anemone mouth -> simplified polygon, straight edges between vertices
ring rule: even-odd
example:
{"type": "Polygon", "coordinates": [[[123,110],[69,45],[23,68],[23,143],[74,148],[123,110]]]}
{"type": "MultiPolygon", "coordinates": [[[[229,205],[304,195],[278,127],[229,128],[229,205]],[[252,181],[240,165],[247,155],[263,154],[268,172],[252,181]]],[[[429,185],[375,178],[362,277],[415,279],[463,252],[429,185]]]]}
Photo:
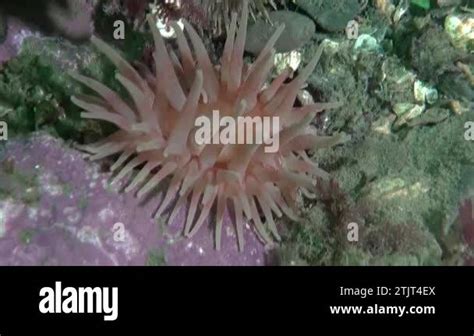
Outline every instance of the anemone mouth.
{"type": "Polygon", "coordinates": [[[119,130],[101,142],[86,146],[92,160],[119,155],[111,169],[117,173],[112,183],[125,179],[135,170],[139,171],[125,188],[125,192],[134,192],[141,199],[166,179],[170,179],[168,188],[155,214],[156,219],[169,209],[169,223],[174,220],[180,208],[187,207],[187,213],[183,231],[185,236],[192,237],[200,228],[213,209],[215,214],[215,247],[220,248],[224,212],[227,207],[232,208],[239,250],[244,250],[243,225],[249,221],[262,241],[268,244],[280,239],[274,217],[284,215],[296,221],[296,200],[299,192],[310,196],[314,190],[316,179],[328,177],[306,154],[306,150],[336,145],[344,139],[343,135],[317,136],[309,124],[316,113],[338,105],[333,103],[307,105],[299,108],[294,107],[297,94],[315,67],[322,52],[321,47],[305,68],[300,71],[297,77],[287,82],[292,71],[285,71],[273,80],[268,86],[264,86],[273,66],[275,52],[273,47],[285,27],[279,26],[252,65],[244,66],[243,58],[249,12],[247,0],[245,0],[240,21],[237,25],[237,15],[233,13],[219,68],[213,65],[202,41],[193,27],[184,21],[184,31],[171,22],[176,31],[179,56],[168,50],[152,19],[148,18],[155,44],[154,58],[156,73],[143,76],[113,49],[97,37],[92,37],[92,43],[117,66],[116,78],[128,92],[131,103],[96,80],[77,74],[71,74],[74,78],[96,92],[98,96],[73,96],[72,101],[83,109],[82,117],[107,121],[116,125],[119,130]],[[201,116],[210,116],[213,108],[225,102],[228,116],[266,116],[279,117],[281,122],[275,134],[279,137],[279,150],[270,154],[264,152],[262,145],[238,144],[211,144],[199,145],[194,142],[195,120],[201,116]]]}

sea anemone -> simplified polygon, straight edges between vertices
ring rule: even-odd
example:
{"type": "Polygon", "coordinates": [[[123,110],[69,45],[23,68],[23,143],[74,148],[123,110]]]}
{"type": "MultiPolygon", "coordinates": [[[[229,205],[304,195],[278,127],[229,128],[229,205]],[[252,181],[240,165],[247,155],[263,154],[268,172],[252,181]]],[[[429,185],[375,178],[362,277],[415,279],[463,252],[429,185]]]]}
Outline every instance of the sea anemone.
{"type": "Polygon", "coordinates": [[[304,195],[311,196],[318,178],[327,178],[328,174],[309,158],[307,151],[340,143],[344,135],[317,136],[310,123],[318,112],[339,105],[335,103],[318,103],[294,108],[297,94],[315,67],[322,52],[321,46],[308,65],[290,82],[291,70],[284,71],[269,84],[265,84],[273,66],[275,52],[273,47],[285,26],[279,26],[252,65],[244,65],[243,59],[249,11],[246,2],[237,28],[237,14],[233,13],[220,65],[213,65],[202,41],[195,30],[188,22],[184,22],[185,30],[193,48],[193,53],[184,33],[175,22],[171,23],[176,32],[179,56],[168,50],[152,18],[148,17],[156,48],[154,53],[155,73],[136,70],[112,48],[95,36],[91,42],[114,63],[118,70],[116,78],[129,93],[129,97],[123,97],[94,79],[77,74],[70,75],[101,96],[79,95],[72,97],[74,103],[85,110],[81,117],[109,121],[120,129],[100,142],[85,147],[93,160],[121,154],[111,168],[116,174],[112,183],[122,180],[135,169],[140,169],[125,189],[126,192],[137,191],[137,197],[142,198],[167,178],[171,178],[167,191],[154,217],[160,217],[175,200],[169,219],[170,224],[183,206],[188,209],[183,235],[190,237],[201,227],[215,206],[215,247],[220,248],[224,212],[228,206],[234,220],[239,250],[244,248],[243,230],[246,222],[252,222],[258,236],[267,244],[280,239],[273,216],[285,215],[296,221],[297,200],[300,190],[304,195]],[[279,136],[279,150],[275,153],[265,153],[263,144],[215,144],[199,145],[195,140],[195,119],[201,116],[211,116],[215,109],[223,116],[280,117],[280,126],[273,136],[279,136]]]}

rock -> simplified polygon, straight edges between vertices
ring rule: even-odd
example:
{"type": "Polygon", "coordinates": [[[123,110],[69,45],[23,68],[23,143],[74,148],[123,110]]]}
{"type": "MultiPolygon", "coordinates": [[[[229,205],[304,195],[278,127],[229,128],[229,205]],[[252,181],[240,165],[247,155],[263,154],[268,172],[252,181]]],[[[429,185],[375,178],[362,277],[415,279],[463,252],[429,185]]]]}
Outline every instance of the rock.
{"type": "Polygon", "coordinates": [[[420,126],[440,123],[448,118],[450,114],[449,110],[437,107],[435,107],[427,110],[418,117],[408,121],[407,124],[410,127],[420,126]]]}
{"type": "Polygon", "coordinates": [[[439,123],[447,119],[450,115],[449,110],[438,107],[433,107],[426,111],[418,117],[408,121],[407,125],[411,127],[427,125],[431,125],[439,123]]]}
{"type": "Polygon", "coordinates": [[[437,0],[437,3],[439,7],[443,7],[454,6],[460,5],[462,4],[462,0],[437,0]]]}
{"type": "Polygon", "coordinates": [[[360,9],[359,0],[334,0],[330,1],[324,0],[298,0],[297,5],[305,11],[324,29],[330,31],[335,31],[344,30],[348,22],[354,18],[359,13],[360,9]]]}
{"type": "Polygon", "coordinates": [[[275,46],[276,52],[280,53],[294,50],[301,47],[311,39],[315,32],[315,26],[313,21],[304,15],[289,11],[276,11],[269,13],[270,23],[263,19],[258,20],[248,28],[247,38],[245,50],[255,55],[259,53],[280,24],[285,24],[285,28],[275,46]]]}
{"type": "Polygon", "coordinates": [[[417,80],[414,84],[414,94],[415,100],[419,103],[423,103],[425,102],[429,104],[434,104],[438,99],[438,91],[433,87],[419,80],[417,80]]]}
{"type": "Polygon", "coordinates": [[[3,43],[5,40],[7,36],[8,29],[7,18],[5,14],[0,10],[0,43],[3,43]]]}
{"type": "Polygon", "coordinates": [[[275,63],[275,68],[277,73],[282,73],[286,69],[290,68],[294,70],[298,69],[299,66],[301,62],[301,53],[297,51],[290,51],[292,52],[282,53],[277,53],[275,56],[274,65],[275,63]]]}
{"type": "Polygon", "coordinates": [[[41,32],[41,34],[49,36],[58,36],[77,41],[87,41],[93,32],[93,17],[95,1],[83,0],[63,0],[59,1],[39,0],[33,2],[26,0],[17,0],[15,1],[2,1],[0,8],[5,15],[10,19],[16,19],[23,23],[28,27],[33,30],[41,32]]]}
{"type": "Polygon", "coordinates": [[[30,36],[39,36],[39,33],[34,31],[29,28],[23,23],[15,18],[4,16],[6,15],[2,14],[3,20],[5,20],[7,26],[5,28],[5,34],[2,38],[2,42],[0,44],[0,64],[9,60],[13,57],[17,55],[25,39],[30,36]]]}
{"type": "Polygon", "coordinates": [[[395,114],[396,114],[398,118],[394,125],[397,127],[401,126],[404,124],[408,121],[420,116],[424,111],[425,110],[425,106],[411,103],[398,103],[393,106],[393,110],[395,114]]]}
{"type": "Polygon", "coordinates": [[[361,34],[357,39],[354,44],[354,50],[357,51],[364,51],[369,52],[382,53],[383,49],[378,42],[373,36],[366,34],[361,34]]]}
{"type": "Polygon", "coordinates": [[[169,227],[163,227],[151,217],[159,204],[160,194],[143,204],[132,195],[119,192],[123,186],[110,186],[110,173],[101,173],[100,164],[86,161],[81,152],[70,148],[61,141],[43,133],[35,133],[27,140],[9,140],[0,152],[0,239],[0,265],[191,265],[263,265],[265,261],[265,248],[250,230],[245,230],[245,250],[238,253],[236,240],[230,216],[226,215],[224,222],[221,252],[214,249],[213,231],[211,226],[204,227],[191,239],[182,238],[181,233],[186,215],[185,208],[169,227]]]}
{"type": "Polygon", "coordinates": [[[445,30],[452,40],[454,45],[462,50],[470,52],[474,51],[474,18],[472,14],[468,15],[453,15],[455,14],[446,16],[444,27],[445,25],[445,30]]]}

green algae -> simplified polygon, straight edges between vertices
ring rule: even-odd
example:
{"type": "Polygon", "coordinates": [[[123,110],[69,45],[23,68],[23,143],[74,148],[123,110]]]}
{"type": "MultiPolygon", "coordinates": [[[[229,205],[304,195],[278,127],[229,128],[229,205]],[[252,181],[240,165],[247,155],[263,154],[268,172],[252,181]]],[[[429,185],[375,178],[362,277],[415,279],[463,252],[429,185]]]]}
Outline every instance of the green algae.
{"type": "Polygon", "coordinates": [[[430,0],[411,0],[410,3],[421,8],[426,9],[430,9],[431,7],[431,5],[430,0]]]}
{"type": "Polygon", "coordinates": [[[164,252],[160,250],[153,250],[148,253],[147,259],[145,265],[148,266],[166,266],[166,260],[164,252]]]}
{"type": "MultiPolygon", "coordinates": [[[[53,38],[29,37],[23,44],[20,54],[5,65],[0,74],[0,116],[7,122],[11,136],[26,134],[39,130],[43,130],[55,136],[82,142],[98,139],[109,133],[114,129],[110,125],[91,120],[87,120],[80,117],[81,110],[69,100],[72,95],[88,91],[83,88],[69,75],[70,71],[80,72],[90,76],[96,78],[118,92],[124,91],[114,78],[115,68],[104,56],[97,53],[89,44],[75,45],[61,39],[53,38]]],[[[136,45],[144,42],[131,37],[126,43],[134,45],[127,50],[137,50],[136,45]]]]}
{"type": "Polygon", "coordinates": [[[32,230],[28,229],[23,229],[19,234],[19,238],[20,242],[24,245],[26,245],[30,244],[34,236],[34,232],[32,230]]]}
{"type": "MultiPolygon", "coordinates": [[[[453,116],[443,122],[433,126],[411,129],[404,138],[395,134],[382,135],[372,131],[364,141],[355,146],[340,147],[333,151],[327,151],[318,158],[323,166],[335,167],[342,158],[346,163],[331,171],[334,177],[363,211],[364,223],[364,232],[358,244],[346,245],[335,263],[342,265],[391,265],[436,265],[443,264],[449,251],[445,245],[445,238],[453,228],[453,216],[457,211],[458,203],[465,196],[468,182],[465,177],[474,168],[474,151],[471,143],[464,139],[464,123],[474,118],[473,112],[460,116],[453,116]],[[393,232],[392,244],[396,247],[388,248],[386,242],[390,240],[389,233],[393,232]]],[[[300,258],[310,264],[326,264],[328,258],[320,251],[334,251],[332,242],[325,233],[333,223],[328,222],[327,216],[318,204],[309,218],[290,234],[292,244],[297,245],[287,255],[294,253],[300,258]]]]}
{"type": "Polygon", "coordinates": [[[12,198],[28,205],[34,205],[38,203],[41,197],[39,187],[38,177],[36,172],[20,172],[16,170],[13,163],[7,160],[5,160],[0,163],[0,199],[12,198]]]}

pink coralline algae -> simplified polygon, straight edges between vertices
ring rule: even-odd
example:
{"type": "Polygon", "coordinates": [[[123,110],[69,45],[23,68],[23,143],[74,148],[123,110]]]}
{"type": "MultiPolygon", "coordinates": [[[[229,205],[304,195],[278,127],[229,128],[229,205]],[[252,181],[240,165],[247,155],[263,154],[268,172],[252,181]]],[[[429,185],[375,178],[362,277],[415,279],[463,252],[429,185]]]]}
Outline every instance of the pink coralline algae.
{"type": "MultiPolygon", "coordinates": [[[[173,223],[166,227],[150,218],[149,213],[154,207],[154,201],[142,204],[129,194],[120,193],[120,185],[115,189],[109,188],[111,174],[101,172],[100,165],[87,162],[82,153],[67,146],[61,141],[44,134],[35,134],[29,139],[8,141],[0,156],[0,265],[134,265],[155,264],[178,265],[264,265],[266,250],[252,233],[246,232],[247,248],[245,252],[238,252],[234,244],[227,243],[236,239],[233,231],[223,233],[224,247],[220,252],[214,251],[211,228],[206,227],[190,240],[180,238],[180,230],[185,219],[185,213],[180,212],[173,223]]],[[[224,221],[231,220],[226,213],[224,221]]]]}
{"type": "Polygon", "coordinates": [[[32,30],[16,18],[8,18],[7,25],[8,23],[7,34],[5,40],[0,45],[0,65],[5,62],[9,60],[17,55],[25,38],[34,35],[38,37],[39,33],[32,30]]]}
{"type": "MultiPolygon", "coordinates": [[[[94,0],[68,0],[64,6],[59,5],[54,1],[45,2],[41,11],[37,16],[44,16],[44,20],[48,21],[52,27],[46,32],[22,18],[17,13],[9,14],[9,12],[3,13],[1,19],[6,21],[6,35],[0,46],[0,64],[9,60],[18,54],[25,39],[31,36],[39,36],[58,35],[67,39],[78,40],[84,40],[89,38],[92,34],[94,30],[93,16],[94,12],[94,0]]],[[[12,7],[21,7],[21,3],[17,4],[8,4],[12,7]]]]}

